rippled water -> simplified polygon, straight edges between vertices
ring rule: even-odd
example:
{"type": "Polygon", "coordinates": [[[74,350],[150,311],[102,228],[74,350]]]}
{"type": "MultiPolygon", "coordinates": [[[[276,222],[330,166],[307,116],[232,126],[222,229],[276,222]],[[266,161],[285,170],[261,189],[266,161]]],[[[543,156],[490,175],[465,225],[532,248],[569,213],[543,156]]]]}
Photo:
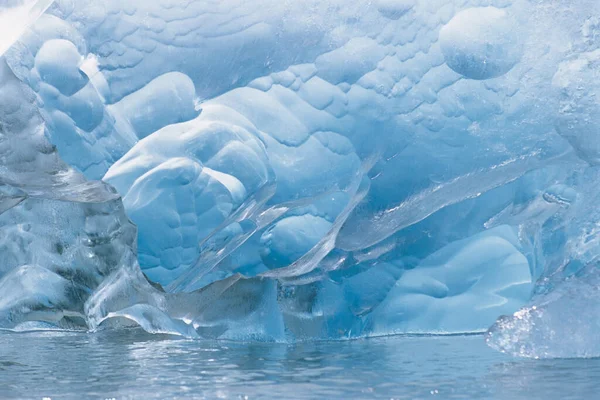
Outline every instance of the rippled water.
{"type": "Polygon", "coordinates": [[[370,399],[592,399],[597,398],[600,387],[600,360],[558,360],[542,361],[513,359],[488,349],[480,336],[456,337],[401,337],[356,341],[285,345],[190,341],[150,336],[136,331],[95,334],[47,333],[14,334],[0,333],[0,398],[53,399],[229,398],[236,399],[282,398],[289,399],[340,398],[370,399]]]}

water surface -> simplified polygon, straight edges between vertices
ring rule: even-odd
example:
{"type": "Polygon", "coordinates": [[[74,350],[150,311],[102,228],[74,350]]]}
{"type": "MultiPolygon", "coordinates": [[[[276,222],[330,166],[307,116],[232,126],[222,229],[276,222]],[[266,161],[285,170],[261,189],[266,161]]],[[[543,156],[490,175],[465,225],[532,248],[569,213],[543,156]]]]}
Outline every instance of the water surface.
{"type": "Polygon", "coordinates": [[[357,399],[596,399],[600,390],[600,360],[547,360],[541,361],[511,358],[489,349],[481,336],[451,337],[398,337],[345,342],[306,343],[293,345],[257,344],[182,340],[152,336],[136,331],[93,334],[57,333],[0,334],[0,399],[150,399],[201,398],[260,399],[264,398],[305,399],[326,398],[357,399]]]}

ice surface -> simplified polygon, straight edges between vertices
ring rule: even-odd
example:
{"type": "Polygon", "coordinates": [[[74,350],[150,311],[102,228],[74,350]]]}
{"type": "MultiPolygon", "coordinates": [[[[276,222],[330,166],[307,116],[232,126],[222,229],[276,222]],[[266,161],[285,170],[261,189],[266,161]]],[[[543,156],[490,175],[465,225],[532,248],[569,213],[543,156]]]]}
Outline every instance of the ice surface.
{"type": "Polygon", "coordinates": [[[17,41],[27,28],[39,18],[53,2],[55,0],[2,0],[0,3],[0,55],[2,55],[17,41]]]}
{"type": "Polygon", "coordinates": [[[550,358],[597,357],[600,353],[598,331],[598,299],[600,283],[600,276],[598,268],[599,245],[598,238],[599,214],[596,205],[599,200],[597,187],[598,171],[594,166],[581,173],[576,173],[567,182],[569,186],[553,187],[545,195],[548,199],[561,206],[559,213],[547,222],[539,238],[540,258],[545,264],[545,272],[538,284],[535,296],[529,305],[513,315],[501,318],[488,332],[487,341],[494,348],[513,355],[535,358],[550,358]]]}
{"type": "Polygon", "coordinates": [[[402,333],[460,333],[485,331],[500,316],[513,314],[529,302],[552,300],[540,322],[525,326],[506,317],[494,327],[491,345],[513,352],[508,343],[538,343],[549,330],[569,301],[586,303],[591,289],[560,294],[579,280],[591,283],[598,250],[595,203],[598,181],[597,82],[600,45],[599,5],[590,0],[574,6],[527,0],[382,0],[371,2],[262,0],[261,5],[241,0],[76,1],[56,0],[31,27],[10,31],[18,39],[3,58],[0,111],[3,133],[0,242],[5,249],[1,270],[0,326],[15,330],[33,325],[93,330],[138,325],[150,332],[246,340],[293,340],[330,339],[402,333]]]}
{"type": "Polygon", "coordinates": [[[447,65],[455,71],[467,78],[474,79],[488,79],[497,77],[505,74],[518,62],[522,55],[522,45],[515,17],[510,15],[504,10],[493,7],[469,8],[458,13],[440,30],[439,41],[447,65]]]}
{"type": "Polygon", "coordinates": [[[71,329],[85,327],[84,302],[102,282],[122,265],[135,265],[136,230],[126,217],[120,198],[114,189],[101,182],[89,182],[60,159],[55,148],[47,141],[43,119],[34,104],[35,95],[19,81],[2,58],[0,69],[1,158],[3,163],[0,172],[1,191],[0,242],[2,265],[0,269],[0,328],[20,330],[24,325],[31,329],[33,322],[71,329]]]}

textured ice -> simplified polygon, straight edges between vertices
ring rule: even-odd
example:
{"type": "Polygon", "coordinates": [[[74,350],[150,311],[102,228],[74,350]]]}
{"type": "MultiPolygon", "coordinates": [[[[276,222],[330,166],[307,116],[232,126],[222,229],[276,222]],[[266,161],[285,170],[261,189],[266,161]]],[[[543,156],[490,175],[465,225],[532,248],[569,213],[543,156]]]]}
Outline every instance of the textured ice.
{"type": "MultiPolygon", "coordinates": [[[[60,1],[36,4],[10,33],[0,75],[1,168],[0,179],[0,327],[14,330],[58,328],[95,330],[139,325],[148,332],[241,340],[313,340],[407,333],[449,333],[484,332],[503,314],[488,336],[490,344],[505,351],[531,356],[594,355],[593,327],[574,314],[567,329],[581,333],[578,345],[552,344],[553,325],[575,304],[587,304],[593,296],[598,247],[596,209],[600,147],[597,100],[600,41],[600,5],[591,0],[572,5],[529,0],[380,0],[371,2],[262,0],[259,4],[240,0],[60,1]]],[[[0,8],[0,18],[15,19],[0,8]]]]}

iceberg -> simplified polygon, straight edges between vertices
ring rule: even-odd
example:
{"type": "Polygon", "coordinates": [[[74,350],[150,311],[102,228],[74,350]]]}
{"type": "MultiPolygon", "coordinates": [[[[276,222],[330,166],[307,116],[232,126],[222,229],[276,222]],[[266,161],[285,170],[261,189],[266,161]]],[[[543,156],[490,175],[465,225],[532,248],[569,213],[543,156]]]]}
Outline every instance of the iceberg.
{"type": "Polygon", "coordinates": [[[15,330],[44,329],[117,329],[136,325],[150,332],[197,338],[278,341],[338,339],[398,334],[447,334],[487,332],[489,344],[505,352],[538,357],[595,354],[593,328],[573,314],[568,328],[586,335],[576,344],[554,344],[549,336],[571,307],[592,301],[598,249],[596,207],[600,140],[597,133],[600,6],[592,0],[574,6],[524,0],[382,0],[370,2],[262,0],[260,6],[243,0],[70,1],[34,2],[9,34],[0,75],[1,182],[0,213],[0,328],[15,330]]]}

